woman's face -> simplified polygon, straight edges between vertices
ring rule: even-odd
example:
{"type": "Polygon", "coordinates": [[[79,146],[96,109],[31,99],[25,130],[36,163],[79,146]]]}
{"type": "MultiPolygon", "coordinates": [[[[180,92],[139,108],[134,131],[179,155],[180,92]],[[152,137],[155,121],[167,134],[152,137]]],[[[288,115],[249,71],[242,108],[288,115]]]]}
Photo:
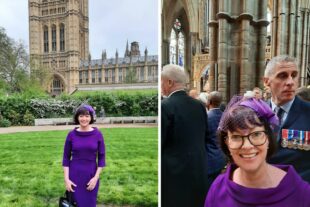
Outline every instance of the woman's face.
{"type": "Polygon", "coordinates": [[[86,127],[90,124],[91,118],[91,116],[86,114],[85,115],[81,114],[80,114],[78,118],[79,124],[81,127],[86,127]]]}
{"type": "MultiPolygon", "coordinates": [[[[262,125],[262,127],[257,126],[250,129],[239,129],[233,132],[228,131],[228,138],[226,139],[226,143],[235,164],[241,168],[239,169],[249,172],[254,172],[260,169],[262,164],[266,163],[267,152],[269,143],[266,133],[260,133],[266,129],[262,125]],[[255,146],[251,144],[248,138],[244,137],[243,138],[243,145],[238,149],[231,149],[230,146],[234,146],[232,142],[235,142],[234,137],[246,136],[248,137],[249,134],[253,134],[251,136],[254,144],[256,138],[256,140],[260,139],[263,144],[259,146],[255,146]],[[263,143],[264,139],[266,141],[263,143]]],[[[231,148],[237,148],[233,147],[231,148]]]]}

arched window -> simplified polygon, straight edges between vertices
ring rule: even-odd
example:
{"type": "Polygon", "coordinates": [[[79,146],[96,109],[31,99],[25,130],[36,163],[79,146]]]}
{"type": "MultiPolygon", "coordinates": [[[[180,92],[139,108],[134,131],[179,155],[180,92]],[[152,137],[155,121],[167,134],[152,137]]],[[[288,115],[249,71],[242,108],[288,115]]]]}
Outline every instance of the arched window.
{"type": "Polygon", "coordinates": [[[43,32],[44,30],[43,34],[44,46],[44,52],[47,53],[49,52],[48,36],[48,27],[46,26],[44,26],[43,32]]]}
{"type": "Polygon", "coordinates": [[[53,25],[52,28],[52,51],[56,51],[56,25],[53,25]]]}
{"type": "Polygon", "coordinates": [[[61,94],[64,90],[64,86],[62,82],[59,78],[56,77],[55,76],[51,85],[51,93],[57,95],[61,94]]]}
{"type": "Polygon", "coordinates": [[[183,29],[181,23],[177,18],[174,23],[173,27],[171,31],[170,38],[170,48],[169,59],[171,64],[177,64],[181,66],[184,66],[185,62],[184,61],[185,48],[184,44],[185,42],[185,38],[183,33],[183,29]]]}
{"type": "Polygon", "coordinates": [[[64,24],[61,24],[60,27],[60,51],[64,51],[65,49],[65,28],[64,24]]]}

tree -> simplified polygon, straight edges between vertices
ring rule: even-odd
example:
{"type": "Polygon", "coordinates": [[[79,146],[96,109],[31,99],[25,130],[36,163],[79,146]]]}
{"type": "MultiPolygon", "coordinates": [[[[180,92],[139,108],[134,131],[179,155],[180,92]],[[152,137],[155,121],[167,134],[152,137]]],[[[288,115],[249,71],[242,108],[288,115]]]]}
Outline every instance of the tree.
{"type": "MultiPolygon", "coordinates": [[[[31,76],[30,73],[30,66],[29,55],[27,54],[25,45],[21,41],[17,42],[12,39],[8,37],[4,29],[0,27],[0,77],[1,81],[0,85],[3,85],[1,94],[10,93],[25,93],[36,94],[44,92],[44,89],[40,87],[40,82],[35,74],[31,76]]],[[[46,82],[44,78],[43,78],[41,82],[46,82]]],[[[39,77],[43,77],[41,74],[39,77]]]]}
{"type": "Polygon", "coordinates": [[[20,85],[22,84],[18,78],[25,79],[28,74],[29,76],[29,59],[24,44],[21,42],[15,42],[14,40],[7,36],[4,29],[0,27],[0,76],[8,85],[10,92],[21,92],[21,88],[20,85]]]}

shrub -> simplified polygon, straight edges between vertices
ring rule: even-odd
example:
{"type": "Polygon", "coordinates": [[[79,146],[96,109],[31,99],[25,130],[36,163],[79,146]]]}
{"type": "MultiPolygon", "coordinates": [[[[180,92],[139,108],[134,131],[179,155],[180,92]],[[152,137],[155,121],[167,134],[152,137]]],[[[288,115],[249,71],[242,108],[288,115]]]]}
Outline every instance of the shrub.
{"type": "Polygon", "coordinates": [[[9,120],[4,118],[0,118],[0,127],[10,127],[11,126],[11,122],[9,120]]]}
{"type": "Polygon", "coordinates": [[[27,110],[23,117],[23,125],[30,126],[34,125],[34,123],[35,117],[27,110]]]}

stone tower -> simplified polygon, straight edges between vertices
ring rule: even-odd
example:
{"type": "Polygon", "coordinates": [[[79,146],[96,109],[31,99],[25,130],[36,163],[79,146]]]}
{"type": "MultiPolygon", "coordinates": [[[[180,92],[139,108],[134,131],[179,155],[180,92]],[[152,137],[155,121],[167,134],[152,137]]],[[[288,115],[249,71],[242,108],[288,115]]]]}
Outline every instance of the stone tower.
{"type": "Polygon", "coordinates": [[[29,16],[29,40],[30,56],[33,62],[38,64],[42,67],[48,68],[53,75],[48,88],[52,94],[58,94],[64,91],[69,92],[73,91],[78,83],[78,71],[80,60],[85,60],[88,58],[89,50],[89,36],[88,5],[88,0],[28,0],[29,16]]]}

